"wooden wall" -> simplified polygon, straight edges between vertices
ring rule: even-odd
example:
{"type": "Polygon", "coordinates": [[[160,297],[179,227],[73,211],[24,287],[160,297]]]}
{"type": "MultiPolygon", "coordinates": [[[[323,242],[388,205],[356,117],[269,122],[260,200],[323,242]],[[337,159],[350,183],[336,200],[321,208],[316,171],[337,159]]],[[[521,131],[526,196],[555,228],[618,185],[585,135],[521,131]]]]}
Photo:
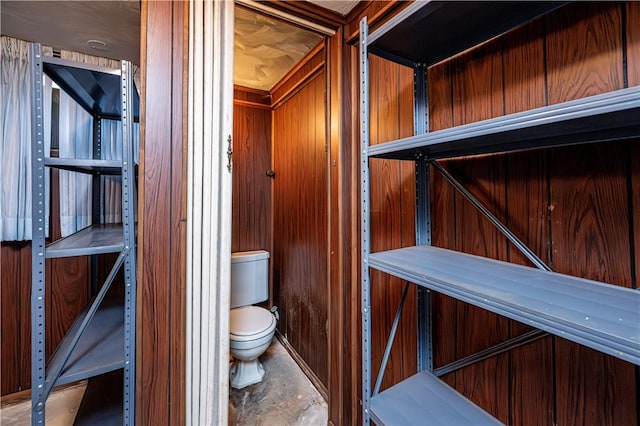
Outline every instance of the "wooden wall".
{"type": "Polygon", "coordinates": [[[280,313],[278,329],[295,352],[326,388],[328,377],[327,364],[328,360],[327,323],[328,300],[327,273],[328,231],[327,225],[328,159],[326,134],[324,48],[313,53],[310,59],[271,92],[274,100],[273,123],[273,168],[276,174],[273,185],[273,272],[274,294],[273,303],[278,306],[280,313]]]}
{"type": "MultiPolygon", "coordinates": [[[[597,144],[445,161],[445,167],[462,182],[544,260],[556,271],[634,288],[637,284],[640,176],[640,156],[636,141],[597,144]]],[[[639,3],[572,4],[524,27],[429,69],[430,129],[435,130],[640,84],[639,3]]],[[[448,375],[446,381],[502,421],[511,424],[572,424],[635,425],[638,421],[638,367],[556,337],[548,337],[448,375]]],[[[432,170],[433,245],[527,265],[527,261],[488,223],[432,170]]],[[[434,338],[436,367],[526,331],[526,326],[439,295],[436,299],[434,338]]],[[[372,165],[372,207],[373,251],[413,244],[413,165],[377,159],[372,165]]],[[[371,77],[372,142],[379,142],[412,133],[411,108],[411,71],[370,56],[371,77]]],[[[373,279],[373,363],[378,365],[401,283],[376,273],[373,279]]],[[[386,387],[415,371],[415,309],[407,311],[385,381],[386,387]]]]}
{"type": "Polygon", "coordinates": [[[240,251],[261,250],[272,251],[271,238],[271,191],[272,179],[265,174],[271,167],[271,113],[269,93],[240,87],[236,87],[234,91],[233,170],[232,242],[232,252],[240,251]]]}
{"type": "Polygon", "coordinates": [[[186,89],[188,2],[143,1],[141,11],[141,53],[142,73],[141,122],[140,185],[138,209],[137,361],[136,380],[136,425],[180,425],[185,423],[185,377],[186,265],[186,147],[186,89]]]}

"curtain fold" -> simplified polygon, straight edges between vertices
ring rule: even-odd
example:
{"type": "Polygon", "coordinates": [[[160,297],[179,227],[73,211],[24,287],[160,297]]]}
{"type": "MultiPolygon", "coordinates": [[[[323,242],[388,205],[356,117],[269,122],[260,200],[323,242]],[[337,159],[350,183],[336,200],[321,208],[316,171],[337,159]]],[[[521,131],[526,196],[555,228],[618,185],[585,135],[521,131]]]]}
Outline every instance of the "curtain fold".
{"type": "MultiPolygon", "coordinates": [[[[0,143],[0,241],[20,241],[32,239],[31,186],[31,78],[29,66],[29,43],[18,39],[2,36],[0,50],[2,89],[0,105],[0,117],[2,128],[0,143]]],[[[43,84],[44,134],[45,152],[49,153],[51,136],[51,81],[45,77],[43,84]]],[[[47,195],[45,206],[45,231],[48,235],[49,204],[47,195]]],[[[45,179],[45,194],[49,194],[49,174],[47,171],[45,179]]],[[[43,53],[51,55],[51,49],[43,46],[43,53]]]]}
{"type": "MultiPolygon", "coordinates": [[[[60,221],[62,237],[68,236],[92,224],[92,176],[60,169],[59,174],[60,210],[60,221]]],[[[61,89],[59,108],[59,158],[68,158],[91,159],[93,154],[93,120],[91,115],[87,112],[61,89]]]]}

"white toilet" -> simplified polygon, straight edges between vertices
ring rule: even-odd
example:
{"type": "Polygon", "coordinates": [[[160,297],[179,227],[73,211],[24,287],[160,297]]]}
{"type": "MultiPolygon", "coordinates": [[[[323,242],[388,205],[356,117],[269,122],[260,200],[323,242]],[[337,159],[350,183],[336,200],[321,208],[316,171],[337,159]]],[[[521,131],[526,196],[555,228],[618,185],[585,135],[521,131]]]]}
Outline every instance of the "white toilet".
{"type": "Polygon", "coordinates": [[[238,389],[260,382],[264,375],[264,369],[258,358],[268,348],[275,333],[276,319],[268,309],[250,305],[268,300],[268,265],[269,253],[265,251],[232,252],[231,263],[231,276],[230,351],[235,361],[231,370],[231,386],[238,389]]]}

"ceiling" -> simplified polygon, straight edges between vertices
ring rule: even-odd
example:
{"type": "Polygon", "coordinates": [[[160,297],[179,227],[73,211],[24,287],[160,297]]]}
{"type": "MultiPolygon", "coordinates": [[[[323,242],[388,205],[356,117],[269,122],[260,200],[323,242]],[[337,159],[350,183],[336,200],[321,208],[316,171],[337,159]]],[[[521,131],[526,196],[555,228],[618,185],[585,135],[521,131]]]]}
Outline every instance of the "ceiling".
{"type": "MultiPolygon", "coordinates": [[[[38,42],[60,50],[66,50],[117,59],[125,59],[139,64],[140,50],[140,0],[99,1],[0,1],[1,28],[2,34],[25,40],[38,42]]],[[[322,36],[297,26],[244,8],[236,7],[235,53],[236,63],[234,78],[236,84],[263,90],[268,90],[310,50],[320,42],[322,36]]],[[[345,16],[360,0],[335,1],[324,0],[313,0],[312,3],[345,16]]]]}

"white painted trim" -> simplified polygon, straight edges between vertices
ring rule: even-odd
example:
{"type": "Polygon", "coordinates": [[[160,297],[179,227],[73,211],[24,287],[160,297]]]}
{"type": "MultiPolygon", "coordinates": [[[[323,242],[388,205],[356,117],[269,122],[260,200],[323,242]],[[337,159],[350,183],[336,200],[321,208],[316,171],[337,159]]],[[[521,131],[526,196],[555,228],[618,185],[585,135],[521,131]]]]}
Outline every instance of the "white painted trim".
{"type": "Polygon", "coordinates": [[[234,5],[232,1],[209,1],[191,1],[189,14],[188,129],[187,238],[187,296],[186,421],[187,425],[224,425],[228,424],[229,362],[229,309],[231,221],[231,174],[227,167],[227,138],[232,134],[233,92],[233,69],[234,5]]]}

